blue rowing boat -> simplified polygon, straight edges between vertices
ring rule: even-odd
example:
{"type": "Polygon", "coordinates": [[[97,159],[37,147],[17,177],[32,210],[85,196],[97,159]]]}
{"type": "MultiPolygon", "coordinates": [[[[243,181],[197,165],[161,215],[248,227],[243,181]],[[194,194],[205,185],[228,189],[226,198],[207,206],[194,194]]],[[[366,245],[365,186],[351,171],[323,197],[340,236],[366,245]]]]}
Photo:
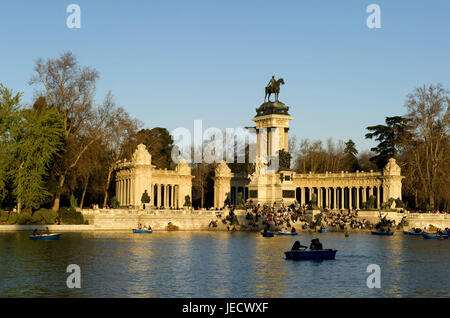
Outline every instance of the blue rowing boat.
{"type": "Polygon", "coordinates": [[[296,232],[292,232],[294,233],[290,232],[278,232],[278,235],[291,236],[298,235],[298,233],[296,232]]]}
{"type": "Polygon", "coordinates": [[[147,234],[152,233],[152,230],[147,230],[137,229],[133,229],[133,233],[147,234]]]}
{"type": "Polygon", "coordinates": [[[447,235],[432,234],[428,233],[423,233],[422,235],[424,239],[448,239],[449,236],[447,235]]]}
{"type": "Polygon", "coordinates": [[[265,237],[274,237],[274,233],[272,232],[261,232],[262,236],[265,237]]]}
{"type": "Polygon", "coordinates": [[[403,231],[404,236],[405,235],[414,236],[422,236],[423,232],[415,233],[417,232],[407,231],[403,231]]]}
{"type": "Polygon", "coordinates": [[[319,229],[318,232],[321,233],[328,233],[329,231],[329,229],[319,229]]]}
{"type": "Polygon", "coordinates": [[[373,235],[384,236],[391,236],[395,233],[391,232],[385,232],[371,231],[372,236],[373,235]]]}
{"type": "Polygon", "coordinates": [[[60,233],[55,233],[57,234],[50,234],[34,235],[30,235],[29,238],[31,240],[59,240],[61,235],[60,233]]]}
{"type": "Polygon", "coordinates": [[[334,260],[337,250],[329,249],[325,249],[327,250],[304,250],[286,251],[285,253],[286,259],[297,260],[334,260]]]}

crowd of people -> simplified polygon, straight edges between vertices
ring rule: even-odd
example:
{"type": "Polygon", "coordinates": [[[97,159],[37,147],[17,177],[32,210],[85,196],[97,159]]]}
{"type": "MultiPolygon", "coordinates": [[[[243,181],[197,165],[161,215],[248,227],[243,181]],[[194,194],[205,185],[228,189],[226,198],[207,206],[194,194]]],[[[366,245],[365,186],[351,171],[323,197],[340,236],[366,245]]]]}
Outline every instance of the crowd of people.
{"type": "MultiPolygon", "coordinates": [[[[286,232],[294,232],[299,229],[308,230],[331,228],[334,230],[359,229],[372,229],[373,225],[367,220],[358,218],[358,210],[342,210],[337,212],[324,209],[315,219],[307,218],[305,212],[312,207],[308,206],[302,206],[293,204],[289,206],[284,205],[283,202],[275,203],[271,206],[263,204],[249,202],[246,205],[246,218],[247,222],[246,226],[253,230],[261,228],[269,230],[280,230],[286,232]]],[[[237,220],[235,216],[235,206],[230,206],[229,214],[222,217],[222,213],[217,215],[228,228],[232,228],[236,224],[237,220]]],[[[217,227],[216,223],[211,222],[209,227],[217,227]]]]}

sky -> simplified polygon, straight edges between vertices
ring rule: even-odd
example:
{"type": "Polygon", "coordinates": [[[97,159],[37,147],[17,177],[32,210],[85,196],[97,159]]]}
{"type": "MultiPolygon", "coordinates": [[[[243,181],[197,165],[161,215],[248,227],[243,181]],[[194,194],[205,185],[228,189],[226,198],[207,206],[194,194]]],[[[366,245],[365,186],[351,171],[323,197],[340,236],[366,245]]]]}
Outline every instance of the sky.
{"type": "Polygon", "coordinates": [[[410,0],[370,1],[357,0],[279,1],[252,0],[202,1],[150,1],[58,0],[50,1],[0,0],[0,83],[17,92],[23,92],[23,102],[31,104],[36,88],[28,84],[37,58],[56,58],[65,51],[73,51],[80,64],[93,67],[101,74],[97,86],[96,100],[99,104],[110,89],[117,103],[141,121],[145,128],[164,127],[171,131],[179,126],[193,130],[194,120],[203,120],[203,127],[234,128],[254,125],[251,119],[256,115],[255,109],[264,102],[264,88],[273,74],[287,83],[281,87],[280,100],[286,104],[293,119],[290,125],[290,135],[297,138],[345,140],[352,139],[362,152],[376,145],[375,141],[365,139],[366,127],[383,123],[386,116],[406,114],[405,99],[416,87],[440,83],[450,90],[450,0],[414,1],[410,0]],[[81,29],[69,29],[66,24],[67,6],[73,3],[81,7],[81,29]],[[366,11],[368,4],[378,4],[381,10],[381,28],[368,29],[366,22],[369,15],[366,11]]]}

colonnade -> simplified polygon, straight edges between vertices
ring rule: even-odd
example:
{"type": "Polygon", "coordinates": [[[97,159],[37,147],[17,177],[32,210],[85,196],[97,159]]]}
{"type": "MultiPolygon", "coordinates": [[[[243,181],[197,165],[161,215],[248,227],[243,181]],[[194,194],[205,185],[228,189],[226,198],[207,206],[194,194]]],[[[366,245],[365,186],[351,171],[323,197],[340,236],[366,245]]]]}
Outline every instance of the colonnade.
{"type": "Polygon", "coordinates": [[[318,207],[324,208],[326,207],[330,209],[346,209],[350,208],[357,209],[361,209],[364,202],[368,201],[369,197],[373,195],[376,198],[374,207],[377,208],[381,206],[383,195],[383,186],[358,186],[354,187],[350,186],[351,187],[298,187],[296,190],[296,199],[302,206],[309,203],[314,192],[317,196],[317,203],[318,207]]]}
{"type": "Polygon", "coordinates": [[[131,179],[127,178],[129,179],[121,179],[116,181],[116,197],[118,201],[120,206],[126,206],[132,204],[131,199],[132,188],[132,184],[131,179]]]}
{"type": "Polygon", "coordinates": [[[248,187],[245,187],[231,186],[230,191],[231,189],[230,198],[231,204],[237,204],[238,202],[238,193],[242,193],[242,197],[245,203],[247,201],[248,197],[248,187]]]}
{"type": "Polygon", "coordinates": [[[154,206],[158,207],[171,208],[180,208],[185,203],[179,201],[179,185],[169,184],[153,184],[152,187],[153,191],[152,192],[153,195],[151,199],[154,206]]]}
{"type": "MultiPolygon", "coordinates": [[[[150,189],[146,189],[149,196],[151,200],[150,204],[157,207],[172,208],[177,208],[181,207],[184,202],[179,201],[179,184],[152,184],[150,189]]],[[[116,196],[120,206],[139,205],[142,203],[140,202],[133,202],[132,197],[133,189],[131,179],[121,179],[116,181],[116,196]]],[[[142,194],[138,194],[137,198],[140,199],[142,194]]]]}

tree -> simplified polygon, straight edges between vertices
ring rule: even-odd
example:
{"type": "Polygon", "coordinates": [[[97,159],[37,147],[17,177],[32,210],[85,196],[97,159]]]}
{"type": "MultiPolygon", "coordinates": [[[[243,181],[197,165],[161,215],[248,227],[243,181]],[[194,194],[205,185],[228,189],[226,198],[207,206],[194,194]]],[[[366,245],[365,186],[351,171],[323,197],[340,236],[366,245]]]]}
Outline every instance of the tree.
{"type": "Polygon", "coordinates": [[[441,84],[433,85],[416,88],[413,93],[408,95],[406,105],[408,112],[406,116],[412,127],[411,134],[411,138],[405,140],[407,151],[410,155],[408,159],[412,161],[410,166],[416,172],[421,187],[429,204],[432,208],[436,207],[436,201],[440,200],[448,202],[448,186],[450,171],[450,164],[448,159],[450,154],[449,133],[450,112],[449,107],[449,91],[443,88],[441,84]]]}
{"type": "Polygon", "coordinates": [[[61,114],[53,107],[47,107],[39,103],[35,103],[33,109],[25,109],[21,111],[21,121],[11,128],[11,136],[15,141],[14,148],[12,154],[14,159],[13,167],[10,172],[14,188],[13,193],[17,199],[19,213],[22,205],[26,208],[33,209],[39,208],[51,195],[46,188],[46,178],[52,162],[62,148],[63,132],[61,121],[61,114]]]}
{"type": "Polygon", "coordinates": [[[203,162],[201,163],[195,164],[192,170],[192,175],[195,177],[192,181],[192,185],[193,205],[203,208],[205,207],[205,203],[211,204],[214,196],[213,192],[214,186],[214,182],[215,164],[208,164],[203,162]]]}
{"type": "Polygon", "coordinates": [[[99,76],[97,70],[87,67],[80,67],[75,57],[70,51],[62,54],[59,58],[45,61],[38,59],[35,68],[36,75],[31,77],[30,84],[42,86],[40,94],[46,98],[47,103],[55,107],[63,115],[61,120],[64,133],[64,151],[57,163],[53,167],[52,171],[58,181],[54,197],[53,210],[58,210],[65,180],[69,172],[77,166],[82,156],[96,140],[101,139],[105,131],[114,119],[113,108],[108,97],[100,107],[94,108],[95,83],[99,76]]]}
{"type": "Polygon", "coordinates": [[[385,121],[386,125],[369,126],[366,129],[372,132],[366,134],[365,138],[378,140],[379,144],[375,147],[370,149],[377,154],[370,159],[370,160],[376,163],[377,167],[380,169],[384,168],[390,158],[397,157],[404,140],[408,137],[408,119],[400,116],[396,116],[392,117],[386,117],[385,121]]]}
{"type": "Polygon", "coordinates": [[[1,84],[0,85],[0,205],[6,197],[8,193],[7,185],[9,181],[8,172],[11,161],[12,163],[11,157],[13,150],[12,146],[14,141],[11,137],[11,128],[19,121],[20,117],[19,107],[22,94],[18,93],[14,94],[12,90],[8,89],[1,84]]]}
{"type": "MultiPolygon", "coordinates": [[[[114,119],[109,126],[105,133],[103,140],[105,144],[106,160],[107,175],[104,188],[104,199],[103,206],[106,206],[108,197],[108,191],[112,179],[112,175],[117,161],[124,158],[128,155],[131,157],[127,147],[133,135],[135,135],[138,128],[141,124],[138,120],[132,119],[128,113],[121,107],[116,108],[114,119]]],[[[155,163],[153,159],[151,163],[155,163]]]]}
{"type": "Polygon", "coordinates": [[[344,158],[346,169],[352,172],[355,172],[356,170],[360,170],[360,168],[357,157],[358,151],[355,146],[355,143],[350,139],[345,143],[344,154],[344,158]]]}
{"type": "Polygon", "coordinates": [[[173,139],[169,132],[166,128],[157,127],[152,129],[142,129],[131,137],[124,150],[125,156],[130,159],[138,144],[144,144],[149,152],[152,156],[152,162],[157,168],[164,169],[164,168],[171,169],[174,167],[171,156],[173,145],[173,139]]]}

